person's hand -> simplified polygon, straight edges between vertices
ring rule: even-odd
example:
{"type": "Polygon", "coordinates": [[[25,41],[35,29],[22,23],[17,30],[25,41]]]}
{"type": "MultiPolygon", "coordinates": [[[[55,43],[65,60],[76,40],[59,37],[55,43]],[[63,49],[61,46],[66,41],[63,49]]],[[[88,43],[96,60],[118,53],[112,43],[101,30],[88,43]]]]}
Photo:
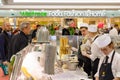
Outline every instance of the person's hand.
{"type": "Polygon", "coordinates": [[[3,63],[4,65],[8,65],[8,61],[4,61],[3,63]]]}
{"type": "Polygon", "coordinates": [[[95,80],[99,80],[99,77],[95,77],[95,80]]]}
{"type": "Polygon", "coordinates": [[[112,80],[120,80],[120,78],[115,78],[112,80]]]}
{"type": "Polygon", "coordinates": [[[74,47],[70,48],[73,50],[71,51],[78,51],[78,49],[74,47]]]}
{"type": "Polygon", "coordinates": [[[82,55],[85,56],[87,55],[86,51],[82,51],[82,55]]]}
{"type": "Polygon", "coordinates": [[[86,51],[86,46],[87,45],[83,44],[81,46],[81,51],[86,51]]]}

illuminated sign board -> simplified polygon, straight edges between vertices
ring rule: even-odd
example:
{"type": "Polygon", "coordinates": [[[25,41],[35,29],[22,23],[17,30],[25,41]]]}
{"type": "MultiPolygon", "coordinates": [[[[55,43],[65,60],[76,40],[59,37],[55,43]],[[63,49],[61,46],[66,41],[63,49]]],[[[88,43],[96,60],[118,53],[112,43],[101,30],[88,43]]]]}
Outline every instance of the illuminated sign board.
{"type": "Polygon", "coordinates": [[[17,11],[13,10],[0,10],[0,16],[3,17],[120,17],[120,10],[40,10],[38,11],[34,10],[36,11],[28,10],[15,10],[17,11]]]}
{"type": "Polygon", "coordinates": [[[35,16],[48,17],[46,16],[50,17],[48,16],[53,17],[51,16],[56,17],[75,17],[73,16],[78,17],[83,17],[84,16],[88,17],[89,16],[97,17],[101,16],[99,17],[105,16],[105,12],[103,11],[91,11],[87,10],[89,11],[41,11],[43,12],[37,11],[21,11],[20,14],[22,16],[35,16]]]}

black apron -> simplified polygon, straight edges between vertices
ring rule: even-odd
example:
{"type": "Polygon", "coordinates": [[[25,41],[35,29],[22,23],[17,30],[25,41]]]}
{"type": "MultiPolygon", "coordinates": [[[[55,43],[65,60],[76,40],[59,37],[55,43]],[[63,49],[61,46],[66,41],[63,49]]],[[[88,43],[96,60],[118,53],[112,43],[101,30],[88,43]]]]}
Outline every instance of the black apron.
{"type": "MultiPolygon", "coordinates": [[[[110,63],[102,63],[102,64],[99,71],[99,80],[113,80],[114,78],[112,71],[112,63],[115,53],[115,51],[114,51],[112,56],[111,61],[110,63]]],[[[103,59],[103,61],[104,61],[104,60],[103,59]]]]}
{"type": "MultiPolygon", "coordinates": [[[[94,74],[95,75],[96,74],[98,67],[99,62],[99,58],[97,58],[93,61],[92,62],[91,66],[92,64],[92,76],[93,80],[95,80],[94,74]]],[[[96,40],[99,36],[96,36],[93,41],[92,43],[96,40]]]]}

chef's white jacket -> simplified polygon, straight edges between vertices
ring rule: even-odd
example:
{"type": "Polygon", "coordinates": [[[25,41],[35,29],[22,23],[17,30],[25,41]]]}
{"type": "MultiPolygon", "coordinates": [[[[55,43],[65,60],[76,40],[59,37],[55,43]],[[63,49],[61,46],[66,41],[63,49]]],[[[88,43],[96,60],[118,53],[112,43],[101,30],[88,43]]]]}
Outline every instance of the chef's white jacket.
{"type": "MultiPolygon", "coordinates": [[[[120,54],[117,52],[115,52],[115,53],[112,64],[112,68],[113,76],[116,77],[120,77],[120,54]]],[[[96,76],[99,77],[99,71],[102,63],[105,62],[105,54],[104,56],[100,58],[100,60],[97,73],[95,74],[95,78],[96,76]]],[[[114,50],[107,56],[109,57],[108,62],[109,63],[110,63],[112,56],[112,55],[114,51],[114,50]]]]}
{"type": "Polygon", "coordinates": [[[94,61],[96,58],[101,58],[103,56],[103,54],[95,43],[95,41],[96,39],[94,38],[99,35],[97,35],[95,37],[92,38],[92,40],[93,42],[91,43],[89,40],[86,42],[86,44],[85,44],[86,46],[90,46],[91,47],[91,55],[90,55],[90,58],[91,60],[94,61]],[[94,39],[95,39],[95,40],[94,39]]]}
{"type": "Polygon", "coordinates": [[[109,35],[112,36],[118,36],[118,32],[116,28],[112,28],[114,29],[110,30],[109,35]]]}

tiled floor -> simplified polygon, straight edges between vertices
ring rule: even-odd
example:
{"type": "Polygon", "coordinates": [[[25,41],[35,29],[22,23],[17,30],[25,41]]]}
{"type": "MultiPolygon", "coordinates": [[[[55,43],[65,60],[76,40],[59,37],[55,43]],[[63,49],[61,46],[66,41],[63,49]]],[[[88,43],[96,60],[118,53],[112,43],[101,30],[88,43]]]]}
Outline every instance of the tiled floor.
{"type": "Polygon", "coordinates": [[[1,68],[0,69],[0,80],[9,80],[8,74],[7,76],[4,76],[4,75],[1,68]]]}

